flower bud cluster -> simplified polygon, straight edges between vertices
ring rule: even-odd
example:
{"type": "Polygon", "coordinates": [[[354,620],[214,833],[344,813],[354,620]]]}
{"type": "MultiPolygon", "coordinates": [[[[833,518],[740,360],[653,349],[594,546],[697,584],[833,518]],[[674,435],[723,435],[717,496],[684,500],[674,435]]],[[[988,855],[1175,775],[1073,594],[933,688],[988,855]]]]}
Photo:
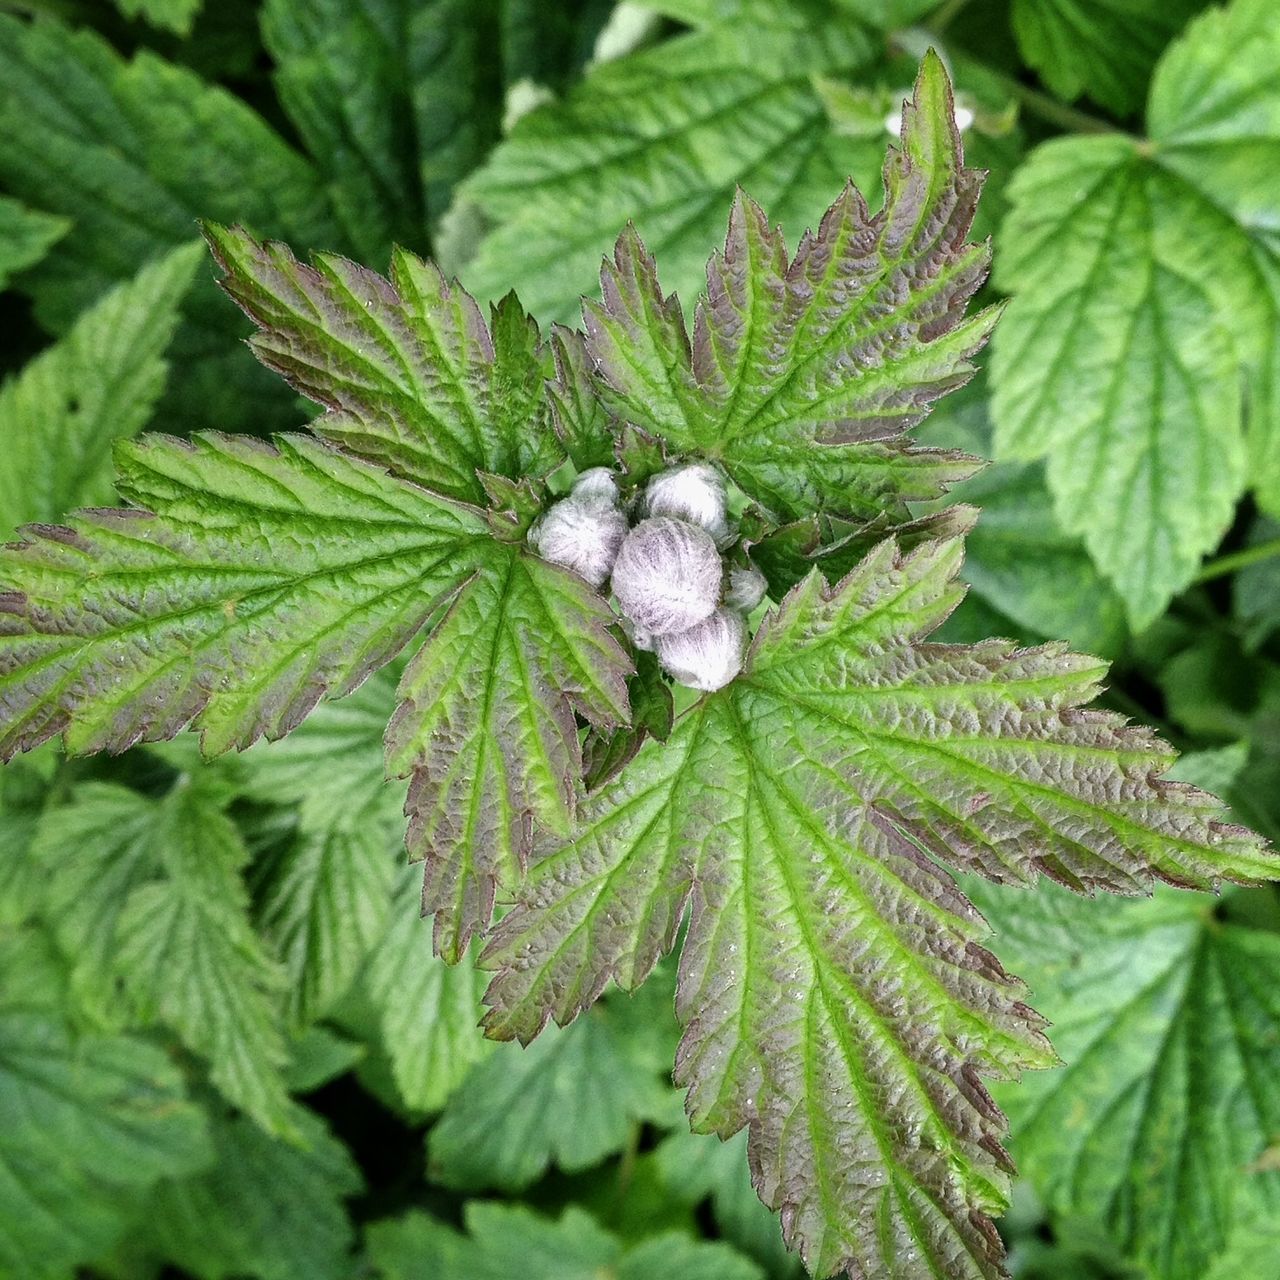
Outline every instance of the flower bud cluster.
{"type": "Polygon", "coordinates": [[[530,543],[542,557],[575,571],[597,588],[609,579],[625,630],[637,648],[655,651],[666,673],[681,684],[709,692],[728,684],[742,668],[747,638],[744,617],[763,600],[767,583],[755,568],[732,567],[726,572],[721,553],[735,538],[727,513],[725,483],[710,465],[692,464],[674,468],[652,478],[638,504],[639,521],[631,527],[620,505],[618,485],[609,470],[597,467],[581,474],[567,497],[551,507],[530,533],[530,543]]]}

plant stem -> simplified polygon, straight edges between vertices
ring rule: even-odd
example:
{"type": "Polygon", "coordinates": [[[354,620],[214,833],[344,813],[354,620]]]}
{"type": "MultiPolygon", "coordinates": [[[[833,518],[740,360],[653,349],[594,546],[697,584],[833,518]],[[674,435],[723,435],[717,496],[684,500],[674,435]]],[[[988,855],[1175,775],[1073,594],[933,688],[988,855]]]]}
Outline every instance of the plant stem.
{"type": "Polygon", "coordinates": [[[941,36],[971,0],[947,0],[934,13],[928,23],[928,29],[936,35],[941,36]]]}
{"type": "Polygon", "coordinates": [[[1123,132],[1116,125],[1059,101],[1048,94],[1023,84],[1014,78],[999,72],[994,72],[1024,109],[1046,121],[1071,132],[1094,134],[1123,132]]]}
{"type": "Polygon", "coordinates": [[[1197,575],[1194,581],[1200,583],[1213,580],[1254,564],[1280,555],[1280,538],[1275,538],[1218,558],[1206,564],[1197,575]]]}

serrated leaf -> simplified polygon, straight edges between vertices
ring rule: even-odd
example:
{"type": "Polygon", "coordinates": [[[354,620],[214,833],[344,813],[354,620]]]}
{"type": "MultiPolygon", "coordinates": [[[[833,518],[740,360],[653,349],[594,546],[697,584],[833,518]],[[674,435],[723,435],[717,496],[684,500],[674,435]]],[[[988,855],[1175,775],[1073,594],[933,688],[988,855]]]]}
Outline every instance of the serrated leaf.
{"type": "Polygon", "coordinates": [[[169,1025],[185,1045],[208,1060],[211,1081],[233,1102],[269,1130],[291,1133],[295,1122],[279,1073],[286,1057],[275,1000],[281,981],[251,926],[240,871],[248,855],[233,824],[196,789],[182,783],[158,801],[110,784],[84,786],[72,805],[48,811],[41,824],[34,853],[50,875],[46,906],[63,950],[72,963],[72,982],[94,1017],[109,1024],[125,1018],[169,1025]]]}
{"type": "Polygon", "coordinates": [[[283,741],[256,747],[246,759],[250,772],[241,793],[268,803],[292,802],[297,805],[296,831],[268,865],[260,888],[262,929],[273,942],[288,976],[287,1013],[294,1028],[302,1028],[330,1010],[352,984],[368,952],[383,935],[392,906],[397,860],[402,860],[402,788],[389,784],[384,777],[382,737],[395,705],[395,679],[384,668],[348,698],[322,706],[283,741]]]}
{"type": "Polygon", "coordinates": [[[1005,953],[1027,978],[1038,1004],[1053,1021],[1055,1042],[1067,1065],[998,1094],[1009,1113],[1022,1169],[1052,1210],[1103,1223],[1127,1254],[1164,1280],[1201,1280],[1238,1227],[1260,1210],[1274,1214],[1280,1205],[1280,1173],[1256,1166],[1270,1135],[1280,1130],[1280,1050],[1273,1031],[1280,1017],[1274,975],[1280,972],[1280,936],[1213,919],[1213,902],[1158,892],[1153,902],[1085,902],[1045,885],[1029,896],[973,886],[1005,953]]]}
{"type": "Polygon", "coordinates": [[[41,992],[39,936],[15,933],[0,940],[0,1189],[0,1268],[6,1274],[40,1280],[59,1280],[109,1247],[124,1229],[126,1216],[140,1206],[159,1177],[193,1172],[212,1158],[202,1113],[185,1098],[181,1074],[161,1050],[127,1037],[112,1035],[73,1036],[56,1004],[57,992],[41,992]]]}
{"type": "Polygon", "coordinates": [[[0,754],[6,757],[62,732],[70,751],[121,750],[141,740],[162,740],[193,722],[209,755],[290,731],[322,697],[351,691],[406,643],[468,571],[473,550],[489,540],[480,512],[445,501],[304,436],[279,437],[275,443],[210,434],[185,442],[157,436],[117,448],[119,485],[144,511],[86,510],[68,526],[28,526],[28,541],[0,553],[0,649],[0,754]]]}
{"type": "Polygon", "coordinates": [[[299,1111],[302,1145],[276,1141],[244,1119],[219,1117],[212,1129],[218,1161],[209,1173],[195,1178],[167,1180],[159,1184],[145,1221],[139,1224],[138,1239],[155,1254],[201,1280],[227,1280],[231,1277],[252,1276],[257,1280],[346,1280],[352,1273],[353,1230],[342,1200],[362,1191],[362,1178],[348,1151],[311,1112],[299,1111]]]}
{"type": "Polygon", "coordinates": [[[0,289],[7,288],[13,275],[38,263],[71,227],[69,220],[31,208],[7,196],[0,195],[0,289]]]}
{"type": "Polygon", "coordinates": [[[901,151],[891,152],[885,168],[885,206],[875,217],[850,185],[789,262],[784,240],[757,205],[739,193],[724,250],[707,266],[708,295],[698,301],[691,340],[676,300],[663,296],[654,262],[633,229],[624,233],[602,276],[604,303],[586,303],[587,345],[599,368],[603,397],[617,417],[664,441],[669,450],[715,459],[746,493],[787,520],[823,507],[862,520],[905,510],[906,500],[932,498],[973,469],[964,456],[913,447],[906,436],[936,398],[966,381],[973,371],[968,358],[984,343],[996,316],[991,310],[963,321],[964,305],[986,275],[987,250],[965,242],[978,196],[981,175],[964,169],[947,74],[935,54],[925,60],[906,118],[901,151]]]}
{"type": "Polygon", "coordinates": [[[515,1268],[527,1280],[592,1280],[607,1275],[622,1280],[735,1280],[762,1280],[759,1269],[723,1244],[694,1241],[677,1233],[662,1234],[629,1247],[601,1228],[589,1214],[573,1206],[555,1222],[521,1206],[471,1202],[465,1209],[466,1235],[420,1212],[375,1223],[369,1229],[371,1254],[386,1280],[412,1280],[429,1275],[435,1280],[507,1280],[515,1268]]]}
{"type": "Polygon", "coordinates": [[[519,1191],[539,1180],[552,1164],[569,1174],[589,1168],[625,1147],[635,1127],[647,1121],[665,1128],[681,1122],[679,1107],[666,1075],[675,1038],[669,990],[645,994],[630,1001],[619,995],[573,1027],[545,1035],[523,1051],[503,1046],[472,1071],[449,1101],[428,1137],[428,1166],[433,1179],[453,1189],[519,1191]],[[504,1117],[501,1127],[492,1122],[497,1115],[504,1117]]]}
{"type": "Polygon", "coordinates": [[[1054,140],[1035,152],[1009,187],[1014,209],[1006,223],[998,283],[1016,293],[997,342],[993,368],[997,449],[1009,457],[1049,456],[1048,473],[1062,527],[1082,534],[1096,562],[1120,589],[1136,627],[1149,623],[1193,576],[1198,561],[1224,534],[1247,478],[1270,503],[1277,471],[1280,283],[1272,194],[1265,178],[1280,161],[1280,99],[1273,82],[1280,41],[1266,0],[1241,0],[1203,16],[1167,51],[1155,73],[1148,112],[1150,143],[1114,136],[1054,140]]]}
{"type": "Polygon", "coordinates": [[[1012,19],[1021,52],[1055,94],[1069,101],[1085,95],[1123,117],[1142,107],[1149,76],[1165,46],[1204,0],[1073,0],[1014,0],[1012,19]]]}
{"type": "Polygon", "coordinates": [[[1130,140],[1111,136],[1057,140],[1037,150],[1009,187],[1014,209],[1006,223],[1000,281],[1016,293],[1001,327],[993,367],[996,450],[1011,459],[1048,455],[1048,477],[1062,527],[1082,536],[1099,568],[1116,584],[1137,630],[1151,622],[1193,575],[1202,556],[1221,540],[1246,479],[1238,352],[1215,295],[1214,277],[1226,280],[1240,267],[1231,247],[1232,224],[1177,179],[1146,161],[1130,140]]]}
{"type": "Polygon", "coordinates": [[[144,267],[135,279],[112,289],[79,318],[67,334],[0,387],[0,434],[5,450],[5,465],[0,471],[0,537],[26,522],[54,520],[71,507],[107,502],[112,496],[111,446],[116,439],[131,437],[145,425],[165,384],[167,364],[163,357],[178,321],[178,307],[190,285],[199,257],[199,248],[191,243],[144,267]]]}
{"type": "Polygon", "coordinates": [[[1111,714],[1078,709],[1096,693],[1102,665],[1052,646],[1021,651],[1000,640],[969,647],[922,642],[958,602],[959,543],[928,543],[904,558],[886,541],[835,589],[813,573],[760,628],[742,678],[689,710],[663,748],[648,748],[585,809],[574,839],[545,848],[485,956],[498,971],[486,999],[490,1033],[529,1040],[550,1016],[566,1023],[614,980],[633,988],[673,943],[684,908],[691,905],[677,1007],[685,1032],[676,1066],[695,1128],[729,1135],[748,1125],[754,1184],[814,1273],[999,1276],[1001,1247],[987,1216],[1005,1204],[1008,1162],[999,1144],[1004,1122],[978,1081],[1053,1061],[1038,1018],[1022,1003],[1022,988],[981,945],[986,925],[928,855],[997,880],[1033,881],[1041,872],[1081,888],[1143,893],[1155,877],[1198,886],[1273,876],[1278,863],[1251,834],[1222,823],[1217,802],[1188,786],[1158,779],[1170,758],[1151,735],[1111,714]]]}
{"type": "Polygon", "coordinates": [[[751,1185],[745,1131],[724,1142],[714,1137],[681,1130],[666,1136],[654,1152],[663,1183],[673,1194],[694,1203],[710,1199],[717,1227],[729,1242],[765,1267],[770,1276],[776,1278],[801,1274],[799,1259],[786,1251],[776,1218],[763,1206],[751,1185]]]}
{"type": "Polygon", "coordinates": [[[868,149],[832,133],[811,76],[850,73],[873,58],[874,45],[862,25],[825,2],[810,9],[776,4],[754,8],[748,21],[727,12],[708,28],[597,66],[563,99],[525,115],[480,170],[461,186],[462,196],[478,205],[493,226],[465,271],[479,296],[496,297],[514,287],[530,310],[546,320],[576,321],[580,296],[594,289],[599,260],[629,218],[661,255],[666,278],[690,297],[696,292],[708,245],[720,235],[722,210],[741,184],[792,229],[812,224],[849,174],[866,166],[868,149]]]}
{"type": "Polygon", "coordinates": [[[522,876],[535,827],[565,833],[574,812],[582,764],[575,709],[600,728],[617,727],[628,720],[626,681],[632,665],[608,629],[614,618],[607,604],[576,575],[495,541],[406,669],[398,692],[402,701],[386,732],[388,773],[411,778],[407,807],[409,855],[425,860],[422,912],[435,915],[436,949],[453,962],[462,956],[475,932],[488,927],[498,886],[514,887],[522,876]]]}
{"type": "Polygon", "coordinates": [[[184,36],[189,34],[193,23],[203,4],[203,0],[116,0],[117,7],[129,18],[141,17],[150,24],[184,36]]]}
{"type": "Polygon", "coordinates": [[[450,966],[434,954],[431,932],[419,917],[420,878],[411,874],[401,874],[387,931],[373,946],[362,984],[377,1014],[381,1040],[397,1091],[412,1112],[432,1112],[440,1109],[475,1065],[487,1055],[491,1047],[479,1029],[484,978],[468,959],[450,966]]]}
{"type": "Polygon", "coordinates": [[[401,250],[394,252],[390,280],[340,257],[319,254],[313,267],[298,262],[284,245],[257,242],[240,228],[206,227],[206,235],[226,275],[222,286],[261,328],[251,343],[260,360],[329,411],[311,424],[312,431],[350,454],[384,466],[394,474],[448,496],[485,505],[487,496],[477,470],[518,478],[549,472],[565,456],[548,419],[537,328],[511,296],[495,309],[491,334],[474,299],[455,283],[448,284],[436,266],[401,250]]]}
{"type": "MultiPolygon", "coordinates": [[[[48,17],[31,22],[0,15],[0,180],[13,195],[75,223],[55,253],[22,277],[21,286],[34,297],[40,322],[60,334],[110,286],[133,277],[141,264],[191,240],[197,217],[243,220],[270,234],[295,236],[301,243],[339,245],[319,175],[242,100],[144,49],[126,61],[92,30],[70,28],[48,17]]],[[[280,426],[296,422],[296,411],[277,383],[257,372],[239,348],[240,322],[206,276],[187,298],[172,355],[178,369],[173,396],[186,422],[218,428],[280,426]]]]}

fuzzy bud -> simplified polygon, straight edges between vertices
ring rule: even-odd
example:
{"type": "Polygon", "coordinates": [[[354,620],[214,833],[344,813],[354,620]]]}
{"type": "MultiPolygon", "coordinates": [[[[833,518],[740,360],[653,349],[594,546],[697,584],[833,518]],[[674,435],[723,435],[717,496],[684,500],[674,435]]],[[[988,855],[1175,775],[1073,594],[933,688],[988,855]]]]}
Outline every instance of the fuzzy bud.
{"type": "Polygon", "coordinates": [[[572,485],[571,496],[574,501],[586,506],[617,506],[619,497],[619,489],[612,472],[605,467],[595,467],[582,472],[572,485]]]}
{"type": "Polygon", "coordinates": [[[729,580],[724,604],[745,614],[751,613],[762,601],[767,591],[767,582],[763,574],[753,566],[731,568],[729,575],[729,580]]]}
{"type": "Polygon", "coordinates": [[[725,486],[718,472],[707,464],[691,464],[669,470],[651,478],[646,490],[646,511],[651,516],[666,516],[686,521],[704,528],[718,543],[727,533],[725,486]]]}
{"type": "Polygon", "coordinates": [[[720,556],[711,535],[695,525],[665,516],[642,520],[625,537],[613,568],[612,590],[623,613],[641,630],[656,636],[685,630],[707,618],[718,606],[723,572],[720,556]]]}
{"type": "Polygon", "coordinates": [[[529,533],[529,543],[543,559],[574,571],[594,587],[600,588],[609,577],[628,528],[625,515],[614,507],[582,502],[571,496],[553,505],[529,533]]]}
{"type": "Polygon", "coordinates": [[[741,615],[732,609],[721,607],[702,622],[685,631],[657,637],[656,646],[657,655],[665,670],[680,684],[707,692],[715,691],[730,682],[742,670],[746,636],[745,625],[741,615]]]}

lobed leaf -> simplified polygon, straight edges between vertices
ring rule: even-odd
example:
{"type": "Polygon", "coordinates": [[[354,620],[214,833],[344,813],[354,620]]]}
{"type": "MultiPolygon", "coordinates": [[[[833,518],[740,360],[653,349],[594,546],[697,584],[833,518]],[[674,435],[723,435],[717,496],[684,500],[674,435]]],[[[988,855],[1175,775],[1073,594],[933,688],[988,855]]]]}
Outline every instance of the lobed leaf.
{"type": "Polygon", "coordinates": [[[411,778],[407,807],[409,854],[426,860],[422,911],[436,916],[436,950],[456,963],[475,932],[488,927],[498,886],[514,887],[522,876],[535,829],[568,832],[583,768],[574,709],[598,726],[610,728],[627,722],[629,660],[608,629],[614,618],[606,602],[574,574],[494,541],[484,552],[475,574],[463,585],[405,671],[399,690],[401,702],[386,734],[388,772],[411,778]]]}
{"type": "Polygon", "coordinates": [[[588,348],[598,367],[603,399],[616,416],[663,441],[671,451],[717,460],[750,496],[786,520],[824,507],[865,521],[892,511],[906,518],[906,501],[938,497],[949,483],[972,473],[974,462],[963,455],[914,447],[905,436],[939,396],[965,382],[973,371],[968,359],[986,340],[997,314],[990,310],[963,321],[964,306],[986,276],[987,249],[965,243],[980,189],[980,174],[964,169],[949,81],[936,54],[924,61],[912,102],[906,105],[901,150],[891,152],[885,167],[885,206],[873,217],[860,193],[850,185],[789,262],[782,235],[741,191],[735,201],[724,251],[712,258],[690,337],[675,297],[664,297],[653,260],[633,228],[624,232],[602,275],[603,304],[585,303],[588,348]]]}
{"type": "Polygon", "coordinates": [[[209,755],[289,732],[323,696],[349,692],[407,643],[461,578],[487,535],[480,512],[439,498],[303,436],[279,437],[273,446],[251,438],[208,434],[187,443],[159,436],[121,446],[117,454],[121,489],[148,510],[88,510],[66,527],[34,525],[23,531],[28,541],[0,552],[0,581],[12,589],[0,598],[0,756],[6,758],[59,733],[73,753],[123,749],[139,741],[165,738],[194,723],[209,755]]]}
{"type": "Polygon", "coordinates": [[[13,275],[38,263],[58,240],[70,230],[70,222],[66,219],[30,208],[11,197],[0,195],[0,289],[8,288],[13,275]]]}
{"type": "Polygon", "coordinates": [[[250,342],[258,358],[327,410],[310,428],[351,455],[385,467],[393,474],[449,497],[485,505],[486,493],[476,473],[483,470],[517,479],[550,471],[564,456],[547,416],[538,330],[512,296],[495,308],[491,333],[474,299],[431,264],[399,249],[394,253],[390,280],[335,255],[317,255],[314,267],[299,263],[285,245],[257,242],[241,228],[206,227],[206,235],[225,274],[223,288],[261,328],[250,342]]]}
{"type": "Polygon", "coordinates": [[[1202,886],[1274,876],[1278,864],[1251,834],[1222,822],[1218,803],[1192,787],[1158,779],[1170,758],[1148,733],[1110,714],[1078,709],[1095,694],[1102,665],[1051,646],[1023,651],[997,640],[966,648],[923,642],[958,601],[959,544],[931,542],[904,558],[886,541],[834,589],[813,574],[761,625],[743,678],[688,710],[663,748],[647,747],[584,811],[577,833],[561,845],[548,842],[485,955],[497,972],[487,997],[489,1033],[530,1040],[550,1016],[564,1024],[595,999],[610,979],[633,988],[672,944],[686,906],[691,914],[681,959],[678,1010],[685,1031],[676,1065],[694,1127],[727,1136],[747,1125],[754,1184],[814,1273],[999,1276],[1001,1248],[987,1215],[1005,1204],[1009,1163],[999,1143],[1004,1121],[979,1081],[1054,1061],[1039,1020],[1022,1001],[1022,988],[981,945],[986,924],[933,859],[1023,884],[1044,873],[1080,889],[1143,893],[1155,878],[1202,886]]]}

